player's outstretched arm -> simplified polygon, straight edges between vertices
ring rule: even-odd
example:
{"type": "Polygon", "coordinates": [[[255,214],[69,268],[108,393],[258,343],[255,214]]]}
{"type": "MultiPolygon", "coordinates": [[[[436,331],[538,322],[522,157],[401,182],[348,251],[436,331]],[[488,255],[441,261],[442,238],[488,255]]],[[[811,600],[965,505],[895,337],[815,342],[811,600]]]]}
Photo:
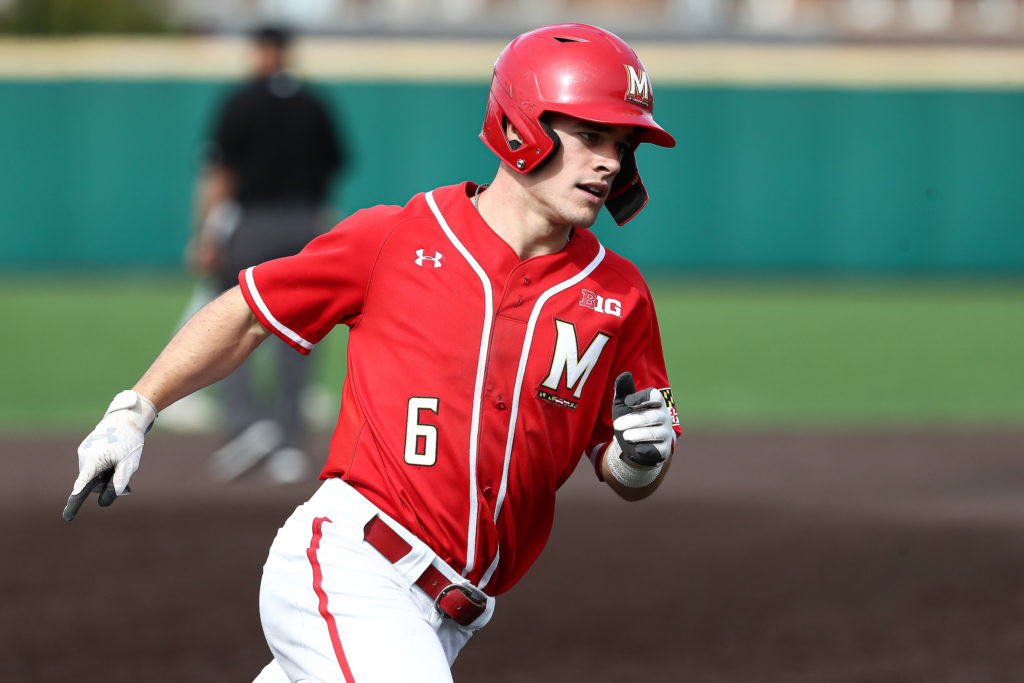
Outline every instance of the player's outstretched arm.
{"type": "Polygon", "coordinates": [[[99,504],[106,507],[129,490],[129,479],[139,466],[145,435],[151,427],[159,411],[181,398],[230,374],[269,334],[251,312],[236,286],[196,313],[175,336],[134,387],[115,396],[99,424],[78,447],[79,473],[63,513],[65,521],[72,521],[90,492],[99,492],[99,504]]]}
{"type": "Polygon", "coordinates": [[[615,394],[612,406],[614,437],[604,452],[601,465],[603,478],[620,497],[632,501],[647,497],[657,489],[668,470],[675,443],[675,435],[670,414],[663,395],[658,389],[650,388],[637,392],[631,373],[625,372],[616,379],[615,394]]]}
{"type": "Polygon", "coordinates": [[[181,398],[230,375],[271,333],[256,319],[237,286],[230,289],[199,311],[183,326],[133,388],[137,392],[149,398],[159,412],[181,398]]]}

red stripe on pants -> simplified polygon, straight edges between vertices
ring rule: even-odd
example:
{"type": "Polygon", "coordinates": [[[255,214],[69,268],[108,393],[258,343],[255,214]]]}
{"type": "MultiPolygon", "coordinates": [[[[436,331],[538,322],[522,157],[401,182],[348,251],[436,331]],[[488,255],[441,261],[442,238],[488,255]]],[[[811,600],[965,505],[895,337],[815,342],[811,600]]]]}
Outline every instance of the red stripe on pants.
{"type": "Polygon", "coordinates": [[[322,587],[322,570],[317,555],[322,535],[322,527],[324,522],[332,522],[329,518],[322,517],[314,519],[312,530],[313,534],[307,553],[313,572],[313,588],[319,599],[319,612],[326,622],[333,648],[346,683],[356,683],[351,671],[342,647],[335,619],[328,609],[328,598],[322,587]]]}

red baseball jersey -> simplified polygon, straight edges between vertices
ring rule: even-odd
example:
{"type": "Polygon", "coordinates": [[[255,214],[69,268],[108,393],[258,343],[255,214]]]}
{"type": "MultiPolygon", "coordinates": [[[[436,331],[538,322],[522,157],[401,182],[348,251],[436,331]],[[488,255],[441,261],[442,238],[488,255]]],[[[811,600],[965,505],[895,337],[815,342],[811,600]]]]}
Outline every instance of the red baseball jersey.
{"type": "Polygon", "coordinates": [[[638,388],[657,386],[666,395],[679,433],[651,294],[635,265],[604,248],[590,230],[577,229],[561,252],[522,260],[480,217],[471,200],[476,185],[467,182],[417,195],[404,207],[380,206],[357,212],[294,256],[265,263],[239,273],[241,291],[261,323],[304,354],[338,324],[350,326],[347,369],[339,417],[321,479],[340,476],[429,545],[444,560],[490,594],[500,594],[516,583],[541,552],[552,527],[556,491],[586,454],[593,460],[612,436],[611,409],[615,376],[631,370],[638,388]]]}

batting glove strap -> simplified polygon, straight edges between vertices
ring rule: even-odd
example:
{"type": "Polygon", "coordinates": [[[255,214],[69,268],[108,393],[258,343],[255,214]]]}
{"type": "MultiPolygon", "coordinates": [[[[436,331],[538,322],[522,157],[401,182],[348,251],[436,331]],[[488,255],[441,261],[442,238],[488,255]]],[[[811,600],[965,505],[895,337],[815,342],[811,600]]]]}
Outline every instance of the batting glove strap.
{"type": "Polygon", "coordinates": [[[664,465],[664,461],[652,466],[644,466],[635,464],[623,457],[622,451],[617,441],[611,440],[606,455],[609,472],[617,481],[629,488],[642,488],[648,486],[656,480],[664,465]]]}
{"type": "Polygon", "coordinates": [[[149,431],[157,415],[156,407],[149,399],[133,390],[125,390],[115,395],[103,417],[124,411],[123,417],[145,433],[149,431]]]}

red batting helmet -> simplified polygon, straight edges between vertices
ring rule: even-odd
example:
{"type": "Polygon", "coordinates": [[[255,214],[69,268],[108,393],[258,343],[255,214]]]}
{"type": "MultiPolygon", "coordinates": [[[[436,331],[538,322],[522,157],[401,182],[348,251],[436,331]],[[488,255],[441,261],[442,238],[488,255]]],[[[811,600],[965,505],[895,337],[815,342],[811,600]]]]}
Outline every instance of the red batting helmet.
{"type": "Polygon", "coordinates": [[[622,159],[622,167],[613,184],[606,206],[620,226],[628,221],[646,205],[648,196],[637,172],[634,150],[640,142],[649,142],[665,147],[674,147],[675,139],[657,124],[653,117],[653,92],[647,72],[635,52],[622,40],[608,31],[584,24],[559,24],[540,28],[520,35],[505,47],[495,63],[486,112],[480,137],[488,147],[512,168],[521,173],[528,173],[552,155],[559,145],[559,138],[541,118],[547,112],[555,112],[602,124],[636,126],[633,149],[622,159]],[[521,145],[509,144],[505,134],[505,120],[513,124],[524,140],[521,145]]]}

